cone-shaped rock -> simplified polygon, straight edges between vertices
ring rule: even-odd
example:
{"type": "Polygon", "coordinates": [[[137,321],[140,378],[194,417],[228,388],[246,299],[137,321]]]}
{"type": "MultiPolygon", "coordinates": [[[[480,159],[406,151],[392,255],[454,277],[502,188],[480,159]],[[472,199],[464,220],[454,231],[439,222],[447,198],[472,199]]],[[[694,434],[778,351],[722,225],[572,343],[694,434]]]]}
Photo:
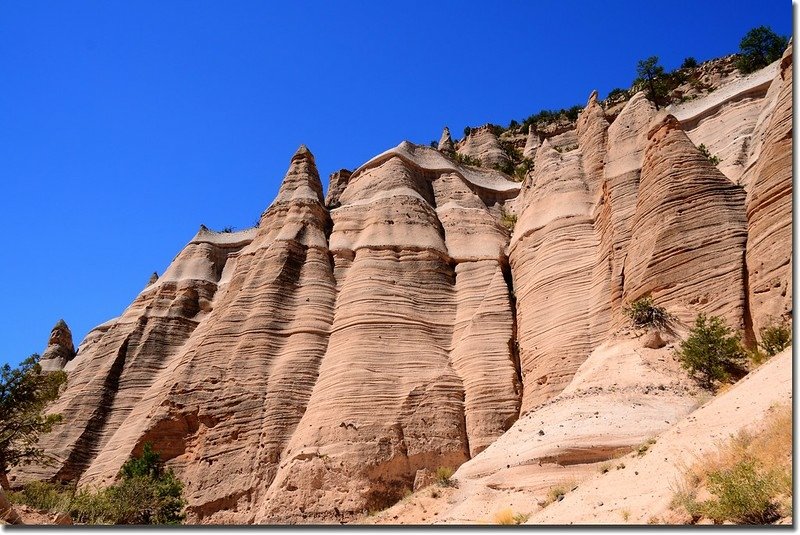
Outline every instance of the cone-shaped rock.
{"type": "Polygon", "coordinates": [[[597,193],[601,188],[603,177],[603,165],[606,152],[608,123],[605,117],[603,109],[597,101],[597,90],[591,93],[587,104],[580,113],[577,122],[577,129],[578,143],[582,152],[584,173],[592,194],[597,193]]]}
{"type": "Polygon", "coordinates": [[[447,154],[451,154],[455,152],[455,148],[450,133],[449,128],[445,126],[442,133],[440,140],[437,147],[439,151],[447,154]]]}
{"type": "Polygon", "coordinates": [[[535,128],[534,125],[530,125],[526,139],[526,142],[522,153],[524,158],[533,159],[535,158],[537,150],[540,144],[540,139],[538,133],[535,128]]]}
{"type": "Polygon", "coordinates": [[[740,330],[744,326],[745,290],[743,255],[747,235],[744,214],[744,190],[733,184],[697,150],[674,117],[669,114],[650,129],[642,171],[636,211],[632,224],[633,231],[625,264],[624,301],[628,303],[650,294],[657,304],[678,315],[684,322],[691,324],[698,312],[724,316],[730,325],[740,330]]]}
{"type": "Polygon", "coordinates": [[[510,163],[510,159],[501,146],[497,136],[493,131],[491,125],[485,125],[471,130],[470,133],[461,145],[459,149],[459,153],[480,160],[485,168],[502,168],[510,163]]]}
{"type": "Polygon", "coordinates": [[[52,328],[47,347],[43,353],[39,362],[43,371],[49,371],[62,370],[66,364],[74,358],[76,353],[73,343],[72,334],[66,323],[62,318],[52,328]]]}
{"type": "Polygon", "coordinates": [[[557,394],[564,388],[589,353],[589,304],[586,297],[589,293],[596,240],[592,223],[592,200],[582,168],[580,150],[561,154],[551,147],[549,140],[545,140],[537,151],[531,189],[525,193],[509,250],[509,254],[517,303],[517,330],[520,364],[524,386],[522,410],[526,412],[557,394]]]}

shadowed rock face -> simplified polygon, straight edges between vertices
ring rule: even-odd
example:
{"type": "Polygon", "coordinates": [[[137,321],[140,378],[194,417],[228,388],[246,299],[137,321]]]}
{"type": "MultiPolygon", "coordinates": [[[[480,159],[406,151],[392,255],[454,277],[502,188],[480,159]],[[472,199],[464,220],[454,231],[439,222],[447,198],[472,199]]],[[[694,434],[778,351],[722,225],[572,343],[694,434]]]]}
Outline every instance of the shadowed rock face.
{"type": "MultiPolygon", "coordinates": [[[[475,130],[457,149],[484,162],[484,168],[458,166],[448,155],[448,131],[436,151],[404,142],[351,171],[333,173],[325,199],[313,155],[304,145],[294,155],[276,199],[253,229],[221,234],[202,227],[160,278],[154,278],[123,314],[88,333],[74,359],[64,358],[69,386],[53,407],[65,420],[40,443],[58,462],[12,471],[12,484],[37,479],[77,481],[81,485],[106,485],[114,480],[123,462],[149,441],[186,485],[189,521],[207,523],[298,522],[346,520],[397,501],[423,475],[479,457],[465,472],[476,477],[512,464],[538,427],[530,418],[506,433],[522,415],[547,415],[553,426],[589,396],[626,423],[564,431],[581,460],[607,453],[590,451],[594,444],[621,451],[643,438],[636,410],[618,407],[617,388],[621,384],[647,406],[648,429],[658,430],[691,407],[682,385],[662,396],[659,384],[681,385],[680,369],[658,370],[663,342],[652,349],[626,338],[624,306],[647,294],[676,317],[684,331],[698,312],[723,315],[733,326],[759,328],[765,314],[788,315],[791,309],[791,60],[784,60],[773,89],[750,96],[748,118],[762,105],[753,131],[765,134],[747,157],[742,183],[748,184],[748,194],[701,155],[677,118],[656,111],[641,93],[633,97],[610,125],[593,93],[574,128],[542,142],[532,133],[523,152],[535,165],[521,185],[490,168],[508,158],[489,128],[475,130]],[[642,373],[617,374],[621,360],[642,373]]],[[[699,136],[727,135],[698,99],[689,122],[699,136]]],[[[531,459],[566,455],[550,437],[532,450],[531,459]]],[[[52,348],[70,348],[72,340],[56,325],[52,348]]]]}

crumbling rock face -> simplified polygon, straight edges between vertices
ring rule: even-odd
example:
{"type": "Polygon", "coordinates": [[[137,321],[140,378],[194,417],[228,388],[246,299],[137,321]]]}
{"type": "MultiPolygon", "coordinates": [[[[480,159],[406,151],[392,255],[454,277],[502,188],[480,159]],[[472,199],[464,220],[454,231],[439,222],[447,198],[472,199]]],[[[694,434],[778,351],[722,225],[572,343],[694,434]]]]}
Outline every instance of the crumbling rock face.
{"type": "Polygon", "coordinates": [[[445,129],[438,151],[404,142],[357,168],[333,173],[325,199],[313,155],[302,146],[293,157],[277,197],[253,229],[221,234],[202,227],[160,278],[155,276],[123,314],[91,330],[71,359],[71,336],[57,325],[43,360],[69,372],[67,389],[51,409],[65,420],[39,444],[57,461],[18,469],[10,474],[14,485],[33,479],[72,481],[84,486],[112,483],[123,462],[149,441],[184,483],[190,522],[223,523],[345,521],[395,502],[442,466],[456,467],[475,458],[462,473],[497,486],[502,473],[526,473],[542,486],[541,473],[555,478],[553,470],[534,467],[530,461],[584,465],[641,441],[645,414],[648,430],[658,431],[691,408],[691,398],[678,365],[666,361],[678,334],[663,332],[638,341],[625,334],[625,305],[648,294],[688,327],[698,312],[723,315],[733,326],[757,331],[770,317],[787,318],[791,313],[791,48],[767,92],[762,78],[692,102],[675,117],[656,110],[641,93],[630,99],[611,125],[593,93],[575,125],[561,125],[542,141],[532,129],[522,154],[535,164],[520,185],[492,168],[511,162],[490,127],[480,127],[459,143],[458,151],[483,161],[483,168],[459,165],[447,154],[452,141],[445,129]],[[694,146],[697,140],[741,154],[740,162],[719,171],[694,146]],[[560,430],[542,438],[536,418],[560,430]],[[747,118],[747,127],[718,123],[733,117],[747,118]],[[573,405],[589,400],[597,406],[591,414],[573,405]],[[730,147],[717,137],[736,135],[730,147]],[[631,401],[620,403],[618,387],[631,401]],[[565,417],[576,424],[561,430],[565,417]]]}
{"type": "Polygon", "coordinates": [[[55,325],[51,331],[47,347],[41,356],[39,363],[41,367],[42,371],[51,371],[62,370],[68,362],[72,360],[76,354],[73,343],[72,334],[66,323],[62,318],[55,325]]]}

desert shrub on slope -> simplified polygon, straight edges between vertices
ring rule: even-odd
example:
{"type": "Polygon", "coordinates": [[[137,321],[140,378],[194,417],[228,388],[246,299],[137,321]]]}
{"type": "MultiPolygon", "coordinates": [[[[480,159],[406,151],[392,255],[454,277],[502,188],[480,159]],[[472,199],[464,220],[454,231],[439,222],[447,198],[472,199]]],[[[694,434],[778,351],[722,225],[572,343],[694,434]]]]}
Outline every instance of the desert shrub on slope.
{"type": "Polygon", "coordinates": [[[53,512],[69,512],[74,521],[89,524],[179,524],[183,519],[185,502],[182,496],[183,486],[171,470],[165,470],[157,453],[153,451],[150,443],[145,443],[141,457],[133,457],[125,463],[120,471],[120,481],[105,489],[81,489],[56,483],[36,482],[29,483],[20,491],[10,493],[9,498],[14,502],[53,512]]]}
{"type": "Polygon", "coordinates": [[[743,432],[721,447],[719,451],[702,458],[687,472],[685,480],[673,499],[673,507],[684,509],[695,521],[705,517],[717,523],[732,522],[742,524],[765,524],[792,515],[792,416],[791,405],[774,407],[761,432],[755,433],[743,432]],[[706,490],[707,499],[700,499],[701,490],[706,490]]]}
{"type": "Polygon", "coordinates": [[[635,327],[643,328],[644,327],[651,327],[662,328],[667,326],[672,316],[665,309],[654,304],[652,297],[646,296],[632,302],[629,307],[625,308],[624,311],[635,327]]]}
{"type": "Polygon", "coordinates": [[[682,366],[690,372],[704,387],[711,388],[717,383],[727,381],[740,370],[746,357],[741,344],[740,335],[732,330],[721,317],[715,316],[708,317],[702,313],[697,316],[694,326],[687,337],[681,344],[677,354],[682,366]]]}

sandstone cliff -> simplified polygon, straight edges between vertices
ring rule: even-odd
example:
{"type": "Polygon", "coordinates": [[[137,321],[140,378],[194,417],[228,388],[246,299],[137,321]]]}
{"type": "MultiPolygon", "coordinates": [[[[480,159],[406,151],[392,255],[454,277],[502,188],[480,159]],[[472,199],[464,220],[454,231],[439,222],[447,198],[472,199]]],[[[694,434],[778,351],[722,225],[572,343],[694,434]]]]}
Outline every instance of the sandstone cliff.
{"type": "MultiPolygon", "coordinates": [[[[537,492],[565,475],[558,467],[585,474],[594,461],[630,450],[648,436],[661,433],[694,408],[694,392],[670,352],[698,312],[723,315],[731,325],[755,334],[770,318],[791,316],[791,47],[781,62],[683,106],[658,112],[640,93],[609,117],[593,92],[574,126],[542,136],[533,131],[516,142],[533,165],[520,184],[501,171],[513,162],[492,127],[477,128],[454,146],[446,129],[437,150],[404,142],[353,170],[333,173],[325,198],[313,154],[304,146],[293,156],[277,197],[252,229],[227,234],[201,228],[160,278],[154,279],[121,315],[91,331],[73,359],[50,352],[70,374],[67,389],[51,410],[64,414],[64,422],[40,444],[57,462],[13,471],[12,484],[39,478],[99,486],[113,481],[122,463],[149,441],[186,485],[189,521],[207,523],[349,521],[397,502],[418,481],[440,466],[458,468],[458,477],[490,502],[510,478],[522,477],[537,492]],[[646,295],[677,317],[673,331],[656,333],[657,344],[628,329],[624,307],[646,295]],[[718,168],[696,148],[701,142],[724,156],[718,168]],[[481,161],[484,167],[462,166],[455,152],[481,161]]],[[[441,517],[472,522],[466,505],[441,517]]],[[[52,347],[70,346],[60,334],[52,347]]]]}

